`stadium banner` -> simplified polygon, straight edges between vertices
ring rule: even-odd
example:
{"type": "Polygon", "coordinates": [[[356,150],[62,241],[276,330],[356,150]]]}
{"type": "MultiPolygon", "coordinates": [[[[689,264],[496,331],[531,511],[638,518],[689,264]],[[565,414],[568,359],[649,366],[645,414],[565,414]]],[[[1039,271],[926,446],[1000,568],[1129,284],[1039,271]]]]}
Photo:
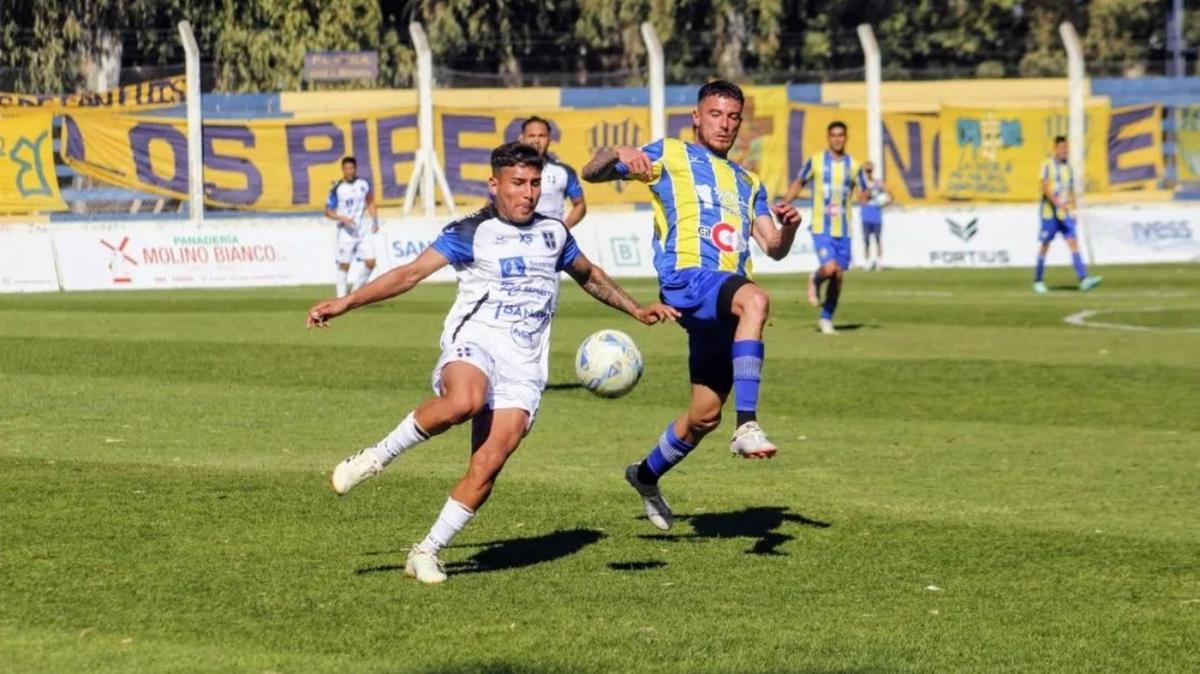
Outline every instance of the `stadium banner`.
{"type": "Polygon", "coordinates": [[[1106,171],[1100,174],[1105,179],[1097,187],[1097,191],[1110,191],[1140,189],[1156,189],[1164,173],[1162,138],[1162,106],[1155,104],[1120,107],[1112,109],[1108,119],[1107,132],[1106,171]]]}
{"type": "MultiPolygon", "coordinates": [[[[610,107],[557,111],[547,114],[544,110],[521,108],[483,110],[462,108],[435,108],[435,132],[438,154],[442,159],[449,185],[456,199],[468,202],[482,200],[488,193],[487,180],[490,175],[490,153],[497,145],[518,139],[522,122],[534,115],[545,116],[551,123],[552,154],[578,172],[600,148],[619,145],[639,146],[650,142],[649,113],[645,107],[610,107]]],[[[617,181],[603,184],[584,184],[585,197],[589,204],[629,204],[648,201],[648,192],[642,185],[617,181]]]]}
{"type": "Polygon", "coordinates": [[[90,290],[140,288],[241,287],[334,283],[335,227],[313,220],[307,221],[285,220],[232,220],[198,227],[175,222],[86,223],[56,225],[52,232],[63,290],[90,290]]]}
{"type": "Polygon", "coordinates": [[[43,112],[15,114],[0,111],[0,213],[26,214],[30,213],[68,210],[59,191],[54,162],[52,127],[52,114],[43,112]]]}
{"type": "MultiPolygon", "coordinates": [[[[340,161],[347,154],[358,158],[359,175],[371,181],[379,204],[402,204],[417,144],[416,110],[404,109],[295,119],[270,119],[239,122],[216,121],[203,124],[203,153],[206,203],[224,207],[272,211],[322,211],[331,187],[341,178],[340,161]]],[[[177,199],[186,199],[188,180],[186,120],[91,112],[64,115],[62,127],[63,158],[75,171],[103,182],[177,199]]]]}
{"type": "MultiPolygon", "coordinates": [[[[1053,153],[1054,137],[1067,134],[1068,121],[1066,109],[1028,108],[974,108],[943,106],[940,113],[940,173],[938,187],[942,196],[949,199],[1000,201],[1037,201],[1040,196],[1039,170],[1042,162],[1053,153]]],[[[1107,134],[1088,132],[1085,150],[1087,191],[1105,189],[1109,182],[1109,151],[1107,134]]],[[[1108,129],[1109,111],[1107,105],[1092,105],[1087,107],[1085,125],[1089,130],[1108,129]]]]}
{"type": "Polygon", "coordinates": [[[1122,263],[1175,262],[1200,262],[1200,209],[1183,204],[1162,203],[1156,204],[1109,206],[1085,209],[1084,219],[1091,248],[1097,261],[1110,264],[1122,263]]]}
{"type": "Polygon", "coordinates": [[[172,106],[186,101],[186,78],[182,75],[126,85],[106,92],[88,92],[59,95],[32,95],[0,92],[0,110],[38,109],[59,111],[74,109],[91,109],[100,108],[130,110],[172,106]]]}
{"type": "Polygon", "coordinates": [[[1180,182],[1200,182],[1200,106],[1180,106],[1175,109],[1175,150],[1177,177],[1180,182]]]}
{"type": "Polygon", "coordinates": [[[44,292],[59,290],[51,234],[44,226],[0,225],[0,293],[44,292]]]}

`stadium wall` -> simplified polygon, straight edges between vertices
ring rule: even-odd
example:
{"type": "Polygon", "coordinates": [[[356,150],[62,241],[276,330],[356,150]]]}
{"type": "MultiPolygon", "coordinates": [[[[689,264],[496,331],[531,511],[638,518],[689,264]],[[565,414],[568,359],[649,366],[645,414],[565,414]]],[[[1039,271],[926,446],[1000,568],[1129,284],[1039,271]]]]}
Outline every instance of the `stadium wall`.
{"type": "MultiPolygon", "coordinates": [[[[333,283],[334,228],[317,217],[269,219],[228,219],[194,226],[176,221],[97,222],[54,225],[12,225],[0,228],[0,292],[71,290],[277,286],[333,283]]],[[[945,206],[889,210],[885,217],[884,248],[889,266],[908,268],[971,267],[1025,267],[1035,262],[1037,222],[1032,206],[945,206]]],[[[1079,218],[1095,264],[1200,262],[1200,211],[1181,204],[1168,204],[1101,206],[1084,208],[1079,218]]],[[[645,210],[593,213],[575,233],[582,250],[616,277],[653,277],[651,214],[645,210]]],[[[446,219],[385,219],[377,245],[380,272],[411,260],[434,241],[446,219]]],[[[810,239],[802,230],[790,255],[782,261],[772,261],[752,246],[756,274],[811,272],[816,262],[810,239]]],[[[1065,246],[1054,246],[1050,264],[1069,264],[1065,246]]],[[[430,280],[453,281],[453,270],[443,269],[430,280]]]]}

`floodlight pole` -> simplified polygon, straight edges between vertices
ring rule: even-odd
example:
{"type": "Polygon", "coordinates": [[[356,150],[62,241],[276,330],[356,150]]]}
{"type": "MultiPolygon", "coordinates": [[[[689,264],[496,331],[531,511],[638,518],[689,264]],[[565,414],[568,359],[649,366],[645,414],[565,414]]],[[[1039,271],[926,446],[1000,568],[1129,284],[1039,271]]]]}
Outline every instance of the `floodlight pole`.
{"type": "Polygon", "coordinates": [[[455,203],[447,180],[437,155],[434,134],[432,54],[426,34],[420,22],[411,22],[408,27],[417,57],[417,74],[419,147],[415,154],[413,172],[406,191],[403,213],[408,214],[412,212],[415,199],[419,191],[426,216],[434,216],[436,207],[435,181],[451,214],[455,214],[455,203]]]}
{"type": "Polygon", "coordinates": [[[663,48],[655,29],[650,22],[643,22],[640,27],[641,35],[647,50],[649,78],[648,83],[650,110],[650,119],[651,141],[666,137],[665,86],[665,69],[663,48]]]}
{"type": "Polygon", "coordinates": [[[204,180],[202,138],[202,105],[200,79],[200,58],[198,46],[190,23],[185,20],[178,23],[178,28],[185,55],[186,97],[188,181],[189,218],[192,223],[200,223],[204,218],[204,180]]]}
{"type": "Polygon", "coordinates": [[[884,177],[883,146],[883,131],[881,111],[881,54],[872,27],[865,23],[857,26],[857,32],[864,55],[865,83],[867,91],[867,136],[868,158],[874,166],[874,178],[881,181],[884,177]]]}
{"type": "MultiPolygon", "coordinates": [[[[1077,224],[1082,225],[1082,219],[1078,211],[1082,207],[1086,181],[1085,166],[1085,97],[1087,84],[1085,76],[1085,65],[1082,45],[1074,26],[1069,22],[1062,22],[1058,28],[1067,53],[1068,87],[1068,140],[1069,146],[1068,161],[1074,177],[1074,193],[1077,208],[1076,217],[1077,224]]],[[[1089,264],[1094,261],[1089,229],[1082,227],[1089,264]]]]}

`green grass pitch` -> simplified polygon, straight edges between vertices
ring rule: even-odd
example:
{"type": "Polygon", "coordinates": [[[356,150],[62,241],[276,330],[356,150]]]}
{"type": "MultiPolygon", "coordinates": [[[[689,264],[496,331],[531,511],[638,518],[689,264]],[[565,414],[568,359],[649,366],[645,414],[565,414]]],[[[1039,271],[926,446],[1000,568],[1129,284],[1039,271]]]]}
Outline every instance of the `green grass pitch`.
{"type": "MultiPolygon", "coordinates": [[[[402,575],[405,550],[424,535],[467,459],[467,432],[462,428],[421,446],[344,499],[330,493],[328,471],[348,453],[377,440],[425,395],[452,286],[431,286],[338,320],[328,332],[303,330],[304,311],[326,288],[0,296],[0,671],[11,672],[664,672],[1195,672],[1200,666],[1200,266],[1110,267],[1104,287],[1087,295],[1064,289],[1035,297],[1027,270],[851,272],[835,338],[817,335],[799,277],[763,278],[773,297],[761,420],[782,451],[774,461],[738,461],[727,454],[728,423],[662,482],[680,520],[668,535],[650,528],[621,470],[644,453],[686,401],[684,334],[675,326],[645,328],[592,301],[568,282],[553,333],[552,380],[534,430],[511,461],[491,501],[444,555],[453,574],[445,586],[423,587],[402,575]],[[612,326],[634,335],[646,358],[645,378],[629,397],[609,402],[573,386],[573,351],[586,333],[612,326]]],[[[656,292],[652,280],[626,284],[645,301],[656,292]]]]}

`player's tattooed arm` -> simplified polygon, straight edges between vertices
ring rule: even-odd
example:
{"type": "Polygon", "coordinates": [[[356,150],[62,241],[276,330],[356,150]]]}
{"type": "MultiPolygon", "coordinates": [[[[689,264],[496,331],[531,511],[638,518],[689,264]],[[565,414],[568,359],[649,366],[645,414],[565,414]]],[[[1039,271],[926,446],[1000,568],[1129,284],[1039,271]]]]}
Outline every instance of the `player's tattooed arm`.
{"type": "Polygon", "coordinates": [[[600,267],[591,263],[584,255],[580,254],[571,263],[566,271],[584,291],[601,302],[619,310],[646,324],[651,325],[662,321],[678,319],[679,314],[675,309],[657,302],[644,307],[620,286],[600,267]]]}
{"type": "Polygon", "coordinates": [[[652,177],[653,169],[651,161],[641,149],[627,146],[613,148],[609,147],[601,148],[595,155],[582,169],[581,174],[585,181],[596,183],[618,180],[627,177],[648,180],[652,177]],[[618,171],[619,164],[624,164],[625,172],[618,171]]]}

